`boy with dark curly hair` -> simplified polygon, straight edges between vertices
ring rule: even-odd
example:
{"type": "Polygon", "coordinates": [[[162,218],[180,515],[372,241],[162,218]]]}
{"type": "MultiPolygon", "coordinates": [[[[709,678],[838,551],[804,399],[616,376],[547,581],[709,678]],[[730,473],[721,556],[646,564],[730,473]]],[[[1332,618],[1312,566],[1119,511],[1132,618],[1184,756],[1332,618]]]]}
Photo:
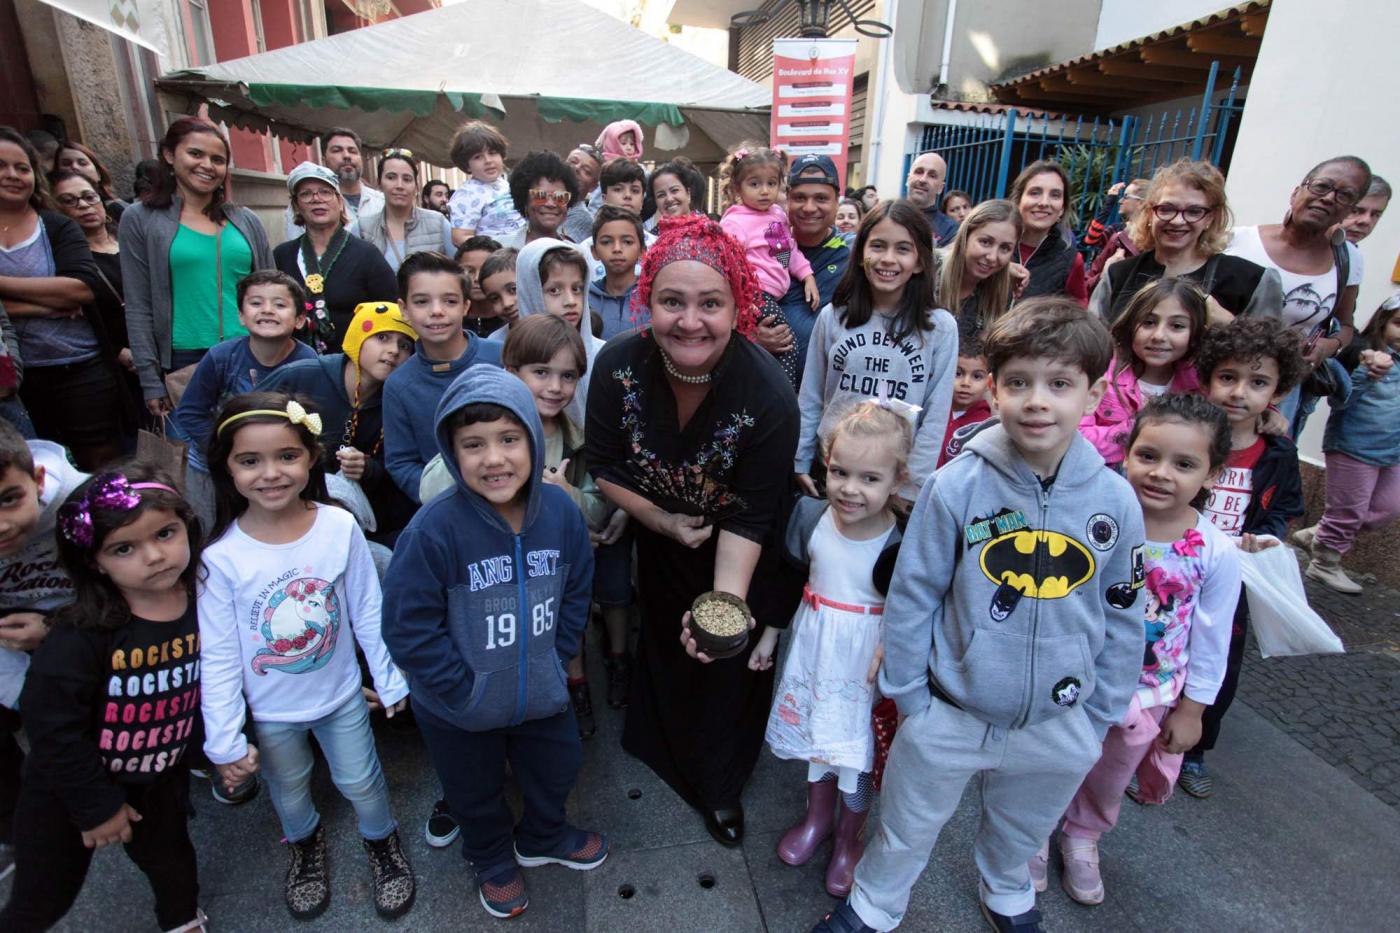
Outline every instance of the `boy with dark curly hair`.
{"type": "MultiPolygon", "coordinates": [[[[1259,416],[1285,398],[1304,375],[1302,344],[1297,332],[1268,317],[1239,317],[1227,326],[1208,330],[1194,360],[1204,395],[1225,412],[1232,431],[1232,451],[1206,502],[1205,512],[1217,528],[1236,538],[1241,551],[1254,552],[1280,545],[1290,520],[1303,514],[1302,488],[1296,445],[1286,437],[1258,433],[1259,416]]],[[[1231,705],[1238,683],[1249,616],[1247,599],[1241,598],[1236,609],[1225,677],[1214,704],[1203,714],[1202,739],[1186,756],[1178,781],[1183,791],[1199,799],[1211,796],[1214,782],[1204,766],[1204,754],[1215,746],[1223,717],[1231,705]]]]}

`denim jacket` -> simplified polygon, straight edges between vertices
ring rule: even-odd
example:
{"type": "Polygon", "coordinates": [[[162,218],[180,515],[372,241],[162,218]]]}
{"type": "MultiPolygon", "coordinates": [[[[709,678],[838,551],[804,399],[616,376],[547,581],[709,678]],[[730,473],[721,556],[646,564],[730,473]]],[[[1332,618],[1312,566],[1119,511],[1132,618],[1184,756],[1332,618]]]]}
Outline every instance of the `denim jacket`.
{"type": "Polygon", "coordinates": [[[1365,463],[1380,467],[1400,465],[1400,378],[1400,354],[1392,350],[1391,355],[1398,363],[1379,381],[1373,380],[1366,366],[1358,366],[1350,374],[1349,385],[1343,384],[1338,395],[1331,400],[1331,411],[1324,434],[1323,451],[1343,453],[1365,463]]]}

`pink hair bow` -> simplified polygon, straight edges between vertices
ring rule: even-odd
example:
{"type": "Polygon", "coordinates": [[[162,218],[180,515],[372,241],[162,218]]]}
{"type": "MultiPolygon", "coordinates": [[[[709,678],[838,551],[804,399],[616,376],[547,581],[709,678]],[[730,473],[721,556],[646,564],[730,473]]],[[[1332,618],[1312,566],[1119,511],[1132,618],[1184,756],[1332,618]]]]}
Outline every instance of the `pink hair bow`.
{"type": "Polygon", "coordinates": [[[1203,546],[1204,539],[1201,533],[1194,527],[1186,531],[1182,538],[1173,544],[1173,551],[1182,557],[1199,557],[1199,548],[1203,546]]]}

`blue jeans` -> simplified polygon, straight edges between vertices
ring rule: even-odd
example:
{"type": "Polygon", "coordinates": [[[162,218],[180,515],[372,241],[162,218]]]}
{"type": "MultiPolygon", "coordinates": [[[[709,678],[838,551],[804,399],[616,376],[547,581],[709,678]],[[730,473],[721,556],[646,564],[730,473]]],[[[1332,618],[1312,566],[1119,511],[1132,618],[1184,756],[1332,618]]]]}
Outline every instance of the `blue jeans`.
{"type": "Polygon", "coordinates": [[[333,781],[357,812],[361,836],[371,840],[383,839],[393,833],[397,826],[391,814],[386,784],[370,730],[368,706],[359,690],[347,701],[329,715],[307,723],[254,722],[264,776],[287,842],[301,841],[314,833],[320,820],[310,795],[310,780],[315,762],[307,733],[314,734],[329,765],[333,781]]]}
{"type": "Polygon", "coordinates": [[[10,422],[26,440],[36,439],[37,435],[28,413],[18,396],[13,396],[0,400],[0,417],[10,422]]]}

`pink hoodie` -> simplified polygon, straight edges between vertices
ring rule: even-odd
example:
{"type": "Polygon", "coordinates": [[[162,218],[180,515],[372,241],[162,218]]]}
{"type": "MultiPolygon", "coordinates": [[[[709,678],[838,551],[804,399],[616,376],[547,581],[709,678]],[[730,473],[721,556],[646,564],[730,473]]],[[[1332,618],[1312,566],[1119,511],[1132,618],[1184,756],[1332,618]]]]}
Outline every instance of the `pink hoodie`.
{"type": "Polygon", "coordinates": [[[742,204],[735,204],[726,210],[720,221],[722,229],[742,247],[758,278],[760,286],[765,293],[779,300],[789,288],[789,279],[800,281],[813,274],[811,264],[792,237],[786,210],[775,204],[762,213],[742,204]]]}
{"type": "Polygon", "coordinates": [[[608,124],[604,129],[596,144],[598,148],[602,150],[604,163],[618,158],[629,158],[634,161],[641,161],[644,144],[642,129],[638,123],[632,120],[620,120],[608,124]],[[637,152],[629,157],[622,152],[620,138],[627,132],[633,132],[637,152]]]}
{"type": "MultiPolygon", "coordinates": [[[[1108,371],[1110,379],[1108,388],[1096,411],[1083,418],[1079,427],[1080,433],[1093,444],[1109,466],[1115,466],[1125,459],[1125,446],[1137,412],[1144,406],[1144,399],[1132,366],[1127,366],[1115,377],[1119,361],[1115,358],[1108,371]]],[[[1187,360],[1177,362],[1168,393],[1192,393],[1200,391],[1199,381],[1193,365],[1187,360]]]]}

